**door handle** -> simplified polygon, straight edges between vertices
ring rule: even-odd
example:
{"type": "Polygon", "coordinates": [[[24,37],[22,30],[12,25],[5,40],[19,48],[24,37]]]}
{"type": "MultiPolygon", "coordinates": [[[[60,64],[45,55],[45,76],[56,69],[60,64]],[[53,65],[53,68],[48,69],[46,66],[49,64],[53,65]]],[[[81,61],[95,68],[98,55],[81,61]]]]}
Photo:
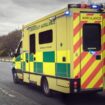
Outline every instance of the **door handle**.
{"type": "Polygon", "coordinates": [[[62,57],[62,61],[65,62],[66,61],[66,57],[62,57]]]}
{"type": "Polygon", "coordinates": [[[34,59],[33,57],[34,61],[36,60],[35,56],[34,59]]]}

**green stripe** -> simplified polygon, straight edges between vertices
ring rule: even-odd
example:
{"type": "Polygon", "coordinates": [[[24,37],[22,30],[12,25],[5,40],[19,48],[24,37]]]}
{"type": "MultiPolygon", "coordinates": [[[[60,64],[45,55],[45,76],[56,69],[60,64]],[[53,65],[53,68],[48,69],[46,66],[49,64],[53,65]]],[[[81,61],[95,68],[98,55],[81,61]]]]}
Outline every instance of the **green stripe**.
{"type": "Polygon", "coordinates": [[[26,60],[28,60],[28,55],[30,54],[26,53],[26,60]]]}
{"type": "Polygon", "coordinates": [[[70,64],[57,63],[56,64],[56,76],[65,77],[70,77],[70,64]]]}
{"type": "Polygon", "coordinates": [[[33,61],[34,59],[34,58],[33,54],[30,54],[29,57],[29,61],[33,61]]]}
{"type": "Polygon", "coordinates": [[[37,70],[36,72],[37,65],[36,67],[36,62],[34,62],[34,71],[36,74],[37,70]]]}
{"type": "Polygon", "coordinates": [[[26,71],[26,62],[22,62],[21,65],[22,70],[25,71],[26,71]]]}
{"type": "Polygon", "coordinates": [[[43,73],[43,63],[39,62],[34,62],[34,72],[39,73],[43,73]]]}
{"type": "Polygon", "coordinates": [[[17,56],[15,61],[20,61],[21,60],[21,56],[19,56],[21,55],[17,56]]]}
{"type": "Polygon", "coordinates": [[[44,52],[43,55],[43,61],[46,62],[55,62],[55,52],[53,51],[49,52],[44,52]]]}
{"type": "Polygon", "coordinates": [[[67,64],[67,77],[70,77],[70,64],[67,64]]]}

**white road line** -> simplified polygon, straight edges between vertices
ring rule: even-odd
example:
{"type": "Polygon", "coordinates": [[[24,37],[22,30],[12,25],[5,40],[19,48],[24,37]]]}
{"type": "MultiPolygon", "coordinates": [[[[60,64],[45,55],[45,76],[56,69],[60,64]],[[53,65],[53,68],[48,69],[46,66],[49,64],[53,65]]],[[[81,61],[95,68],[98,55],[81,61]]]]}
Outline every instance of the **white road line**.
{"type": "Polygon", "coordinates": [[[9,92],[2,88],[0,88],[0,91],[6,95],[12,98],[15,98],[15,95],[9,93],[9,92]]]}

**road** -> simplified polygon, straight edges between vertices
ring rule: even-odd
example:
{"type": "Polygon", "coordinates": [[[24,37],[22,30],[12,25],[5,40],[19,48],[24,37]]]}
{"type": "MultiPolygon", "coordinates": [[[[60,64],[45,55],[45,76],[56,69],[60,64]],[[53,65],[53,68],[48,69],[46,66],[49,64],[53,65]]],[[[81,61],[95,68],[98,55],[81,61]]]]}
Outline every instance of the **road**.
{"type": "Polygon", "coordinates": [[[59,93],[55,93],[55,91],[52,97],[47,97],[42,94],[40,89],[36,88],[35,87],[24,84],[14,84],[12,79],[11,68],[11,63],[1,62],[0,63],[0,105],[105,105],[105,93],[101,93],[103,92],[96,94],[82,94],[74,95],[70,95],[66,97],[59,93]]]}

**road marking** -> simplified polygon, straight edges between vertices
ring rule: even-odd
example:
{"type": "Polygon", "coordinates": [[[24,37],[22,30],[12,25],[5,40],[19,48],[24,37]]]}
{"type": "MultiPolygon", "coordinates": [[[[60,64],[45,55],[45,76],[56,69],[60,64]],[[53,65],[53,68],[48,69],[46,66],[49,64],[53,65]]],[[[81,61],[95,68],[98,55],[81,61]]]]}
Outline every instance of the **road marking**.
{"type": "Polygon", "coordinates": [[[12,98],[15,98],[15,95],[9,93],[9,92],[2,88],[0,88],[0,91],[6,95],[12,98]]]}

